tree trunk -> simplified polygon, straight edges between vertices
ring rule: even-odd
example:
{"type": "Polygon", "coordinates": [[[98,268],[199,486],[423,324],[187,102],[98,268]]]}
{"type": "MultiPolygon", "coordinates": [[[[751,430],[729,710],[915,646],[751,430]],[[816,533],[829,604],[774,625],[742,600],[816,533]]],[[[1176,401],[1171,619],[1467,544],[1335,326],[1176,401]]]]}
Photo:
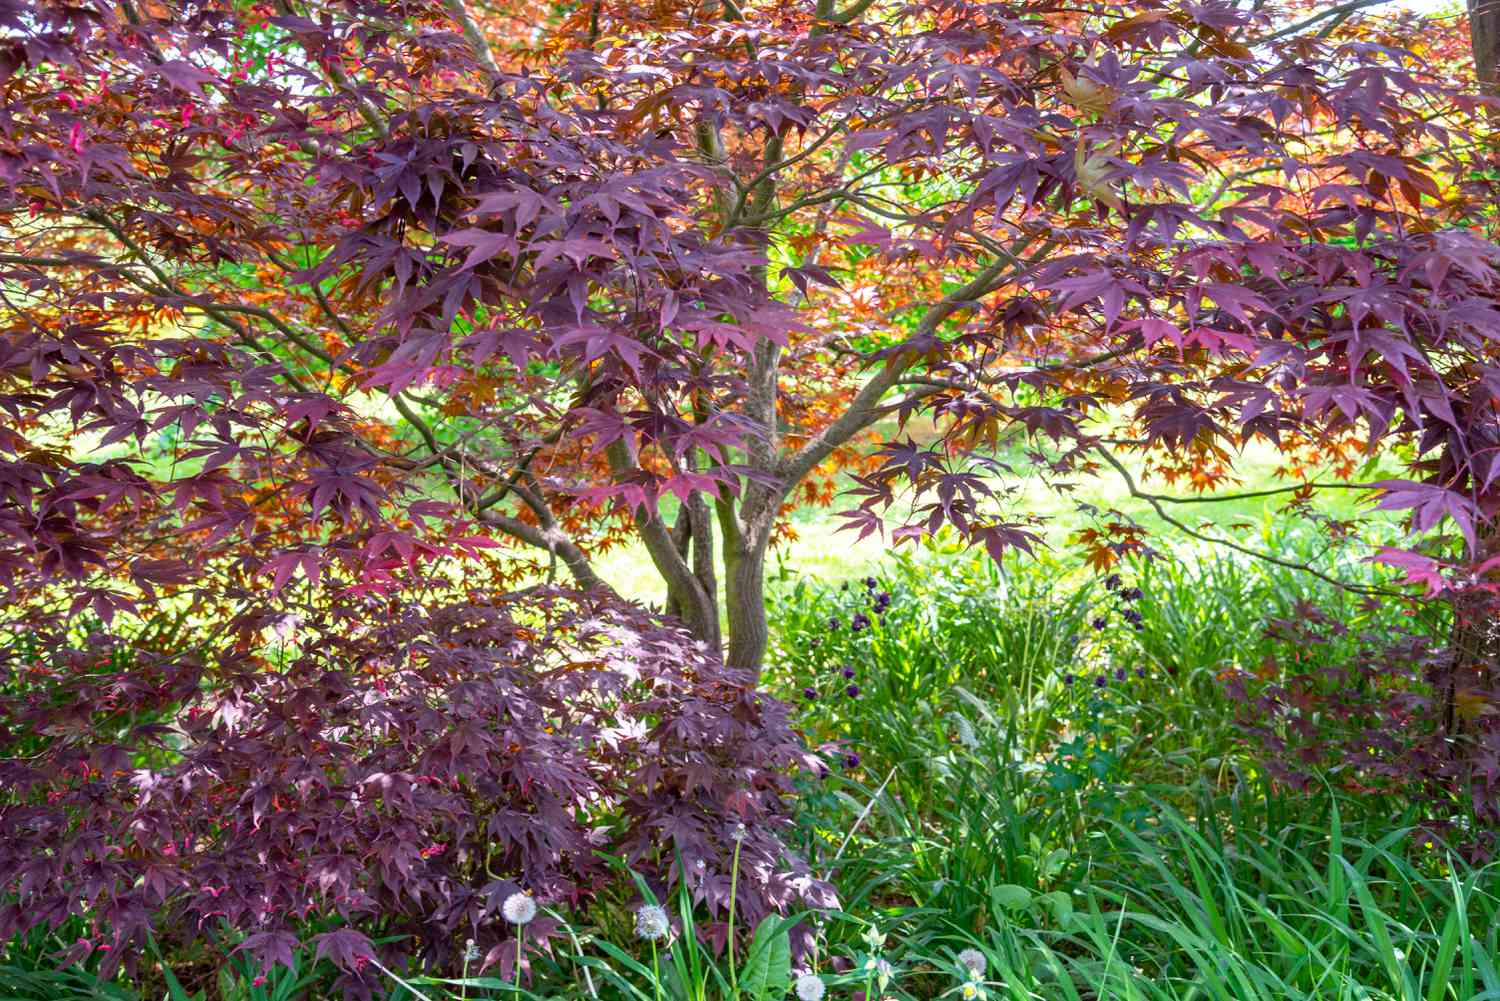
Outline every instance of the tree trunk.
{"type": "Polygon", "coordinates": [[[725,661],[729,666],[751,670],[757,679],[764,662],[769,639],[764,590],[765,545],[751,546],[741,544],[732,555],[726,550],[726,593],[725,598],[729,630],[729,639],[725,661]]]}
{"type": "Polygon", "coordinates": [[[1500,93],[1500,0],[1467,0],[1472,52],[1475,64],[1476,76],[1481,88],[1491,94],[1500,93]]]}
{"type": "Polygon", "coordinates": [[[738,506],[730,498],[719,498],[715,503],[722,539],[725,587],[725,607],[728,623],[728,643],[724,658],[729,666],[749,670],[758,681],[768,645],[769,633],[765,604],[764,571],[769,543],[781,495],[778,491],[750,486],[738,506]]]}

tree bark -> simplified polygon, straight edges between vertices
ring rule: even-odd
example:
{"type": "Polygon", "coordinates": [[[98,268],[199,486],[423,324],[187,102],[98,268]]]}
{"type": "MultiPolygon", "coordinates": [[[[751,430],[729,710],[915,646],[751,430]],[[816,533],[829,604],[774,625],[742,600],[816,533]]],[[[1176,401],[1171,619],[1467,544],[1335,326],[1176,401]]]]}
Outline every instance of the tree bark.
{"type": "Polygon", "coordinates": [[[737,511],[732,501],[723,498],[716,504],[721,529],[725,579],[725,606],[728,623],[728,643],[724,658],[729,666],[751,671],[758,680],[769,642],[769,631],[765,605],[764,572],[766,557],[780,494],[775,491],[753,490],[737,511]]]}
{"type": "MultiPolygon", "coordinates": [[[[675,610],[691,634],[716,648],[722,643],[716,587],[712,582],[712,574],[707,588],[684,557],[672,532],[662,521],[656,509],[642,505],[632,513],[637,533],[668,590],[667,606],[675,610]]],[[[617,440],[607,447],[606,453],[613,471],[618,476],[638,467],[623,442],[617,440]]],[[[688,534],[711,546],[711,538],[692,526],[691,505],[685,514],[689,517],[688,534]]]]}
{"type": "Polygon", "coordinates": [[[1471,45],[1477,79],[1482,89],[1491,94],[1500,93],[1500,0],[1467,0],[1470,29],[1471,45]]]}

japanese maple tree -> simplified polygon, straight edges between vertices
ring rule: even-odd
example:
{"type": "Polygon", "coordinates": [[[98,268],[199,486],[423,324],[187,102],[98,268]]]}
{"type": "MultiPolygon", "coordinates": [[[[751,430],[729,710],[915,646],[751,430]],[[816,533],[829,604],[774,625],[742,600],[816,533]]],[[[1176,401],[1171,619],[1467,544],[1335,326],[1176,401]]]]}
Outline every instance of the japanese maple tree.
{"type": "Polygon", "coordinates": [[[1494,265],[1480,100],[1386,32],[1349,30],[1360,4],[1292,11],[1228,3],[586,4],[479,13],[453,3],[6,5],[4,151],[7,310],[6,575],[15,589],[71,589],[80,608],[132,609],[140,594],[234,574],[263,576],[270,591],[338,569],[376,589],[395,568],[508,539],[535,546],[585,589],[604,589],[590,555],[630,534],[645,545],[679,619],[738,666],[758,668],[767,642],[762,593],[766,555],[787,506],[822,495],[837,468],[864,472],[854,524],[869,532],[905,486],[914,505],[897,538],[950,525],[994,553],[1033,540],[1027,516],[1010,508],[992,446],[1014,428],[1048,443],[1036,470],[1059,477],[1116,465],[1131,450],[1203,490],[1230,481],[1235,450],[1259,438],[1305,460],[1409,442],[1417,459],[1410,482],[1380,484],[1383,505],[1411,508],[1421,530],[1452,518],[1479,564],[1494,508],[1494,265]],[[860,442],[884,416],[934,418],[938,441],[890,440],[871,460],[860,442]]]}

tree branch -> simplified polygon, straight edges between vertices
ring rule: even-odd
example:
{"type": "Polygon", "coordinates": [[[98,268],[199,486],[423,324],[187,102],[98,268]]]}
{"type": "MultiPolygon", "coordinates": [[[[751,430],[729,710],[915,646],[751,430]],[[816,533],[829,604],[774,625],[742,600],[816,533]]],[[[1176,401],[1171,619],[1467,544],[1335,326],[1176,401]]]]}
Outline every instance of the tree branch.
{"type": "MultiPolygon", "coordinates": [[[[908,357],[896,355],[862,387],[844,413],[827,427],[780,463],[777,471],[786,489],[798,482],[837,448],[877,419],[879,415],[878,404],[914,362],[908,357]]],[[[947,318],[960,309],[969,308],[995,289],[1018,278],[1033,265],[1017,257],[1039,238],[1032,235],[1022,238],[969,282],[929,307],[919,323],[914,338],[932,335],[947,318]]],[[[1043,259],[1056,243],[1049,240],[1037,256],[1043,259]]]]}
{"type": "Polygon", "coordinates": [[[1388,597],[1406,597],[1402,592],[1344,582],[1309,565],[1249,548],[1231,540],[1204,534],[1196,531],[1183,522],[1167,513],[1159,497],[1140,490],[1128,469],[1107,449],[1096,447],[1092,449],[1118,472],[1132,497],[1146,501],[1164,522],[1191,538],[1214,545],[1222,546],[1260,560],[1308,574],[1343,590],[1366,595],[1388,597]]]}
{"type": "Polygon", "coordinates": [[[476,515],[481,522],[507,535],[553,554],[562,559],[580,588],[587,591],[599,590],[613,595],[613,589],[597,576],[586,556],[567,536],[559,531],[549,531],[492,511],[486,511],[476,515]]]}
{"type": "MultiPolygon", "coordinates": [[[[717,637],[719,626],[716,608],[716,596],[707,595],[691,569],[674,544],[671,534],[658,515],[643,505],[639,505],[631,512],[637,531],[656,569],[668,586],[670,596],[676,603],[684,620],[695,635],[702,638],[717,637]]],[[[618,439],[606,446],[606,457],[617,480],[627,474],[638,470],[639,466],[631,456],[623,440],[618,439]]]]}
{"type": "Polygon", "coordinates": [[[492,49],[477,23],[469,12],[463,0],[444,0],[444,5],[459,24],[471,48],[476,59],[489,78],[492,86],[503,81],[503,74],[494,57],[492,49]]]}
{"type": "Polygon", "coordinates": [[[1347,2],[1326,8],[1301,21],[1246,43],[1251,46],[1264,44],[1271,41],[1297,34],[1327,19],[1333,18],[1333,24],[1324,27],[1324,32],[1332,29],[1355,13],[1362,9],[1381,5],[1389,0],[1351,0],[1347,2]]]}

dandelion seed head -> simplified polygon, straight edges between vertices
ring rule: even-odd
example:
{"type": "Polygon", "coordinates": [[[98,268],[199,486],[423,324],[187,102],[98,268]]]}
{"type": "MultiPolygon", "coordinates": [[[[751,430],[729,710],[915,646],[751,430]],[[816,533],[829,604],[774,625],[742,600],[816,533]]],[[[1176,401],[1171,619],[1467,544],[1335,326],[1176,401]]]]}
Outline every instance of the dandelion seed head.
{"type": "Polygon", "coordinates": [[[795,984],[795,993],[800,1001],[821,1001],[825,993],[825,985],[821,978],[814,974],[806,973],[797,977],[795,984]]]}
{"type": "Polygon", "coordinates": [[[523,926],[529,923],[537,916],[537,906],[534,899],[529,895],[523,892],[515,892],[506,898],[502,905],[502,916],[509,922],[519,926],[523,926]]]}
{"type": "Polygon", "coordinates": [[[645,904],[636,911],[635,924],[635,932],[641,938],[647,941],[658,941],[666,937],[670,930],[670,921],[666,912],[662,907],[652,904],[645,904]]]}

